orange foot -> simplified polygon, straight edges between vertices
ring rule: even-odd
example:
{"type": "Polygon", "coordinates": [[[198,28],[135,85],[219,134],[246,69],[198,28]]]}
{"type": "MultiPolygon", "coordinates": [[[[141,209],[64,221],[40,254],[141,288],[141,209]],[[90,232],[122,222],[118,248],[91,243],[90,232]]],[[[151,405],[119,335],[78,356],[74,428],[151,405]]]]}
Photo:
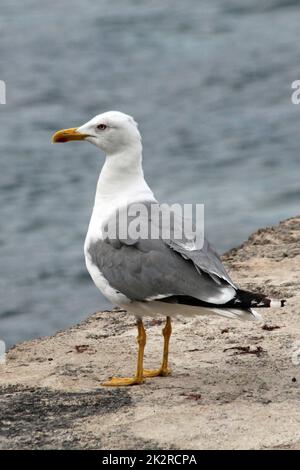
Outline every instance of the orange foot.
{"type": "Polygon", "coordinates": [[[143,369],[143,377],[151,377],[164,376],[164,377],[168,376],[171,372],[172,371],[168,368],[159,368],[161,369],[151,370],[143,369]]]}
{"type": "Polygon", "coordinates": [[[103,386],[125,386],[138,385],[143,383],[144,382],[143,378],[134,377],[132,378],[119,378],[115,377],[110,380],[104,383],[103,382],[103,386]]]}

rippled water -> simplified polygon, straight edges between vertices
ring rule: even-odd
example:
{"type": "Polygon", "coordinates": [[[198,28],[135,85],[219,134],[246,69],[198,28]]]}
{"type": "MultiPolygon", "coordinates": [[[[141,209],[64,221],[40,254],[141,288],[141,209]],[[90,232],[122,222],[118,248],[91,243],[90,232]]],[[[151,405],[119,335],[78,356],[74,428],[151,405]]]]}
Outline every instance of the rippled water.
{"type": "Polygon", "coordinates": [[[151,1],[117,0],[113,2],[106,0],[55,0],[51,2],[2,0],[0,14],[0,78],[7,84],[7,105],[0,105],[1,285],[0,337],[10,344],[24,339],[52,333],[78,321],[90,313],[108,306],[86,273],[83,255],[83,243],[92,207],[97,176],[104,157],[86,142],[57,146],[51,145],[50,136],[57,129],[82,124],[95,114],[112,109],[118,109],[133,115],[140,124],[144,145],[144,164],[146,177],[160,200],[171,202],[205,202],[206,232],[221,252],[238,244],[258,227],[273,223],[299,212],[299,138],[300,106],[291,105],[291,82],[299,78],[299,39],[300,7],[298,1],[262,0],[151,1]]]}

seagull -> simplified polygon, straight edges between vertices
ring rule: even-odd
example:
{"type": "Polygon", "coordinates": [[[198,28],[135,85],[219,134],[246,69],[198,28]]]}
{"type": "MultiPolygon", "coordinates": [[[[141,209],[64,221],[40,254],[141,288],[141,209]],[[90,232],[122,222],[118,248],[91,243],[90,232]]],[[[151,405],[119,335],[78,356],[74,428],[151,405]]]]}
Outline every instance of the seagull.
{"type": "Polygon", "coordinates": [[[156,213],[160,214],[162,205],[158,202],[149,186],[145,180],[142,165],[142,142],[137,123],[131,116],[118,111],[109,111],[96,116],[80,127],[61,130],[55,133],[51,139],[55,143],[86,140],[105,152],[105,161],[98,180],[94,205],[84,246],[86,266],[91,277],[97,287],[111,303],[124,309],[135,316],[138,330],[138,352],[136,374],[132,377],[123,378],[115,377],[103,384],[107,386],[125,386],[142,384],[147,377],[168,376],[170,372],[168,361],[170,336],[172,332],[172,318],[179,316],[202,315],[212,314],[224,316],[231,319],[262,319],[254,308],[265,307],[283,307],[286,300],[274,300],[262,294],[250,292],[238,288],[226,271],[214,247],[204,238],[201,247],[186,239],[175,239],[173,230],[169,237],[162,237],[161,225],[157,237],[133,237],[127,233],[120,235],[121,219],[128,225],[134,218],[122,218],[122,214],[128,215],[133,205],[141,205],[147,211],[138,220],[143,229],[155,218],[149,208],[157,208],[156,213]],[[154,370],[144,369],[144,351],[146,343],[146,333],[143,322],[145,316],[166,316],[166,322],[162,331],[164,342],[161,366],[154,370]],[[115,237],[108,228],[111,221],[117,221],[115,237]]]}

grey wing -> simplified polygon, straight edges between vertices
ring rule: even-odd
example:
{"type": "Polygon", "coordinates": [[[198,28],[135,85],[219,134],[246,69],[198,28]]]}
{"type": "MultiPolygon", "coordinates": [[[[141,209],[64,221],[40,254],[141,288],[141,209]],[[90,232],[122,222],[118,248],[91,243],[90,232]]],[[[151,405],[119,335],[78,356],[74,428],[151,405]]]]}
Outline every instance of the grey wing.
{"type": "Polygon", "coordinates": [[[218,254],[213,246],[204,237],[203,247],[199,249],[190,250],[184,243],[179,243],[177,240],[171,239],[165,241],[173,250],[181,254],[185,258],[191,260],[194,264],[196,268],[208,274],[215,282],[219,283],[225,281],[229,284],[235,288],[236,287],[229,275],[226,271],[218,254]]]}
{"type": "MultiPolygon", "coordinates": [[[[151,239],[152,238],[134,240],[129,237],[122,239],[111,239],[107,237],[105,240],[99,240],[91,243],[88,249],[91,261],[96,266],[111,286],[132,300],[151,300],[174,296],[186,296],[210,303],[217,304],[223,304],[234,298],[236,291],[226,277],[226,272],[221,270],[222,265],[217,256],[213,256],[210,248],[205,244],[206,249],[195,252],[185,250],[184,245],[178,245],[175,240],[151,239]]],[[[148,223],[148,220],[141,220],[141,223],[148,223]]]]}

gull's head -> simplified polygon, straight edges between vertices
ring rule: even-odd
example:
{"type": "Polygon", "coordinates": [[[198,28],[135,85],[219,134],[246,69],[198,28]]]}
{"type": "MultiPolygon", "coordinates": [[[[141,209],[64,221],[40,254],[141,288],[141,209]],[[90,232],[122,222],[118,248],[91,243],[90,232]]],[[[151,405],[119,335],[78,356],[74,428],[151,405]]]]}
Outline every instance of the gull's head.
{"type": "Polygon", "coordinates": [[[124,151],[131,147],[141,146],[141,137],[136,123],[132,117],[121,112],[115,111],[110,111],[96,116],[86,123],[79,127],[61,130],[57,132],[53,135],[52,140],[55,143],[61,143],[78,140],[85,140],[91,142],[102,150],[108,155],[110,155],[124,151]]]}

